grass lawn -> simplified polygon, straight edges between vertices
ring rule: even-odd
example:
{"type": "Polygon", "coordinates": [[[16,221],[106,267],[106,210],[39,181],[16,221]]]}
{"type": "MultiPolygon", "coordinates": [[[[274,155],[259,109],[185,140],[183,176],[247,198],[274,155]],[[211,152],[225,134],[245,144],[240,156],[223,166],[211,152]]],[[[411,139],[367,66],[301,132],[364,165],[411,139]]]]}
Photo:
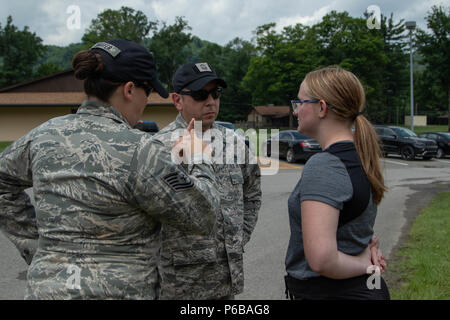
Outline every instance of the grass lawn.
{"type": "Polygon", "coordinates": [[[0,140],[0,153],[8,146],[13,142],[1,142],[0,140]]]}
{"type": "Polygon", "coordinates": [[[448,126],[446,125],[433,125],[429,126],[426,126],[414,127],[414,130],[416,134],[419,134],[423,132],[448,132],[448,126]]]}
{"type": "MultiPolygon", "coordinates": [[[[417,135],[418,134],[425,132],[448,132],[448,126],[446,125],[430,125],[428,126],[414,126],[414,131],[417,135]]],[[[410,129],[410,126],[402,125],[399,126],[410,129]]]]}
{"type": "Polygon", "coordinates": [[[388,267],[388,272],[387,277],[390,288],[391,298],[398,300],[450,300],[450,215],[448,209],[450,206],[450,192],[445,192],[437,195],[430,205],[430,206],[423,210],[413,223],[406,242],[396,252],[392,258],[393,262],[388,267]]]}

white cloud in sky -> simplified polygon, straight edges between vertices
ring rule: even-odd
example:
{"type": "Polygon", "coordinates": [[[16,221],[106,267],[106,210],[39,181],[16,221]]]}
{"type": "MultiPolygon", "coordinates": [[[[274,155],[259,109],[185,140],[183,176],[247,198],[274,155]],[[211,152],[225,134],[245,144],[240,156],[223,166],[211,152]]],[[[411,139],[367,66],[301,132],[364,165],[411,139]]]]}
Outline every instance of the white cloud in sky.
{"type": "Polygon", "coordinates": [[[284,27],[297,24],[299,23],[305,25],[309,26],[319,22],[325,15],[334,9],[334,1],[332,4],[322,7],[317,10],[311,15],[307,15],[305,16],[301,15],[288,17],[284,17],[280,18],[277,22],[277,30],[279,31],[283,29],[284,27]]]}
{"type": "MultiPolygon", "coordinates": [[[[399,12],[398,15],[405,18],[405,21],[410,20],[417,20],[417,17],[423,16],[425,17],[430,10],[432,6],[436,5],[437,6],[450,6],[450,1],[446,0],[447,1],[439,0],[428,0],[426,1],[418,1],[413,3],[399,12]]],[[[421,19],[419,27],[424,28],[426,27],[426,21],[421,19]]]]}

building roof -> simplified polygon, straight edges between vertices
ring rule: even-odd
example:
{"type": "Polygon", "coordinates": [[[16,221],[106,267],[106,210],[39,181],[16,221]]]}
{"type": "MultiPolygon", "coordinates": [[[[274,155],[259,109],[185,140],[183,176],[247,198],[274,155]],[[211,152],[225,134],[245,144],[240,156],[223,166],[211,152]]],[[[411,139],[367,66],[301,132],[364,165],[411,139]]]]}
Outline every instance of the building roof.
{"type": "Polygon", "coordinates": [[[271,116],[277,118],[279,118],[289,116],[291,108],[288,106],[256,106],[252,108],[259,114],[265,116],[271,116]]]}
{"type": "MultiPolygon", "coordinates": [[[[70,90],[73,91],[82,91],[82,81],[75,78],[73,69],[67,69],[65,70],[56,72],[49,75],[33,79],[2,88],[0,88],[0,93],[7,92],[21,92],[32,91],[36,90],[36,85],[44,83],[46,87],[57,85],[53,90],[45,90],[48,91],[62,91],[60,86],[61,84],[61,78],[69,78],[73,89],[74,85],[78,90],[70,90]]],[[[43,88],[38,88],[39,92],[43,88]]]]}
{"type": "MultiPolygon", "coordinates": [[[[76,92],[10,92],[0,93],[0,106],[79,106],[87,98],[85,92],[76,92]]],[[[148,105],[165,106],[173,105],[172,98],[162,98],[156,93],[151,93],[147,102],[148,105]]]]}
{"type": "MultiPolygon", "coordinates": [[[[83,87],[83,81],[79,80],[75,78],[73,69],[66,70],[57,72],[40,78],[27,81],[4,88],[0,89],[0,106],[79,106],[86,98],[83,87]]],[[[149,96],[147,104],[154,106],[174,106],[171,98],[161,98],[157,93],[153,93],[149,96]]]]}

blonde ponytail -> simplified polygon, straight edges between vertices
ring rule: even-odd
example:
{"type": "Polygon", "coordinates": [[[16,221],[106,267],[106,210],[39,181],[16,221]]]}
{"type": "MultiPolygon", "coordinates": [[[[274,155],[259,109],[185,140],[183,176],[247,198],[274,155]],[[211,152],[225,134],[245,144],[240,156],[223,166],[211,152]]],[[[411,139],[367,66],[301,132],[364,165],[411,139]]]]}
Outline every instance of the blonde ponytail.
{"type": "Polygon", "coordinates": [[[373,200],[378,205],[381,201],[387,189],[384,183],[384,180],[379,159],[382,153],[378,136],[370,122],[362,115],[355,118],[355,127],[354,138],[355,146],[368,179],[372,187],[373,193],[373,200]]]}

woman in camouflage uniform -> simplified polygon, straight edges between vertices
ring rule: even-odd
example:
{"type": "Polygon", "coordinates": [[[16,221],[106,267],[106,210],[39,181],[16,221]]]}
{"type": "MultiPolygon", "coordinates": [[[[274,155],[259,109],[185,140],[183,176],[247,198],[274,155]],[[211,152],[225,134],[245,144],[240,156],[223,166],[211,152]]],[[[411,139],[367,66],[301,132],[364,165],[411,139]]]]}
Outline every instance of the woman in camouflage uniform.
{"type": "Polygon", "coordinates": [[[15,245],[29,265],[26,299],[155,299],[158,284],[156,267],[161,221],[188,233],[209,234],[212,229],[219,202],[219,195],[213,184],[213,174],[208,163],[195,165],[195,170],[188,175],[182,166],[173,164],[170,153],[163,150],[161,141],[153,140],[146,134],[132,128],[142,114],[152,88],[165,98],[169,95],[157,80],[153,56],[142,46],[127,40],[117,39],[96,44],[89,50],[80,52],[74,57],[73,64],[76,78],[83,80],[88,99],[82,104],[76,113],[52,119],[33,130],[7,148],[0,156],[0,228],[15,245]],[[32,187],[35,203],[33,207],[25,190],[32,187]]]}

